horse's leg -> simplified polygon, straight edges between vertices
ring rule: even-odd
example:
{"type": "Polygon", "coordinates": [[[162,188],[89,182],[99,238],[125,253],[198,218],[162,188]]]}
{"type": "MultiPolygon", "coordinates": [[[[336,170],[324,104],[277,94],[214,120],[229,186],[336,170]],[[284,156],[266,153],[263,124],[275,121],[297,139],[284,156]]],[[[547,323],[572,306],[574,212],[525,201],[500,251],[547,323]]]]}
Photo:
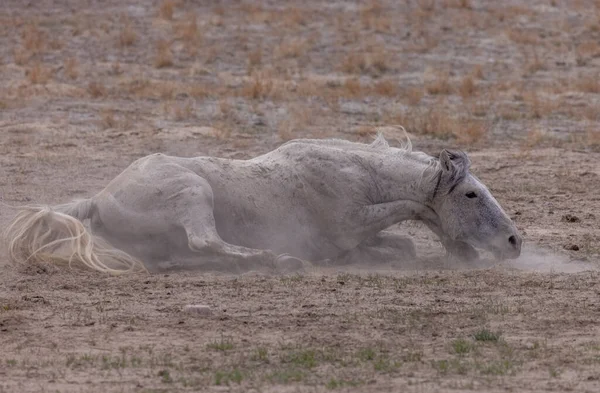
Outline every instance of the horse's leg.
{"type": "Polygon", "coordinates": [[[382,231],[366,241],[364,245],[366,247],[380,247],[394,249],[397,253],[403,257],[414,258],[416,257],[415,247],[413,241],[408,237],[387,231],[382,231]]]}
{"type": "Polygon", "coordinates": [[[429,208],[417,202],[405,200],[402,200],[367,206],[358,211],[355,216],[360,222],[364,223],[358,229],[363,232],[372,231],[381,231],[396,223],[406,220],[419,220],[425,223],[440,239],[448,254],[469,261],[477,260],[479,256],[478,252],[474,248],[468,244],[463,242],[452,240],[445,235],[439,222],[439,218],[435,212],[429,208]]]}
{"type": "Polygon", "coordinates": [[[416,251],[413,241],[409,238],[386,231],[382,231],[366,240],[353,249],[346,252],[338,257],[333,263],[337,265],[367,263],[371,264],[376,263],[387,263],[397,261],[406,261],[416,259],[416,251]]]}
{"type": "Polygon", "coordinates": [[[173,234],[172,244],[176,245],[168,261],[163,261],[154,267],[158,270],[212,270],[237,273],[264,268],[286,272],[303,268],[303,262],[296,258],[285,256],[278,256],[269,250],[261,250],[230,244],[224,241],[217,232],[213,210],[213,195],[211,187],[206,180],[197,175],[192,184],[187,180],[188,187],[178,192],[176,197],[171,200],[176,225],[181,229],[173,234]]]}
{"type": "Polygon", "coordinates": [[[440,224],[435,220],[429,217],[420,217],[420,220],[431,230],[438,236],[447,253],[447,258],[454,257],[469,262],[475,261],[479,259],[479,253],[474,247],[464,242],[452,240],[444,234],[440,224]]]}
{"type": "Polygon", "coordinates": [[[417,219],[424,215],[435,215],[431,209],[420,203],[408,200],[400,200],[398,201],[389,202],[378,204],[365,206],[353,212],[352,223],[357,229],[357,233],[366,234],[378,233],[395,224],[406,220],[417,219]]]}

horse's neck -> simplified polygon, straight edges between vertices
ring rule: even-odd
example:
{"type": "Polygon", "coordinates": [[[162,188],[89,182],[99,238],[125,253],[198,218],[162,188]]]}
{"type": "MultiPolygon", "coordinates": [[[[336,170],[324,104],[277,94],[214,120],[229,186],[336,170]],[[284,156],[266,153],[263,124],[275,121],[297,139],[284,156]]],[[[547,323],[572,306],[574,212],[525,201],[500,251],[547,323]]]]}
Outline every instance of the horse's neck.
{"type": "Polygon", "coordinates": [[[371,178],[375,185],[375,196],[376,202],[380,203],[401,200],[409,200],[426,204],[430,197],[432,191],[430,186],[432,175],[434,168],[425,160],[412,157],[407,154],[405,155],[394,155],[376,159],[369,163],[371,178]]]}

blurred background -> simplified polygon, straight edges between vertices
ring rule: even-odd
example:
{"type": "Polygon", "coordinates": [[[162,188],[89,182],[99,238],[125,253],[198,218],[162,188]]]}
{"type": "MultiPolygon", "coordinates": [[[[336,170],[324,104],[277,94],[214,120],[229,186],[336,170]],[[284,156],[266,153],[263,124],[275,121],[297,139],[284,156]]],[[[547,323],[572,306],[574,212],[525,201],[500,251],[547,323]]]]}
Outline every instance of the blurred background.
{"type": "Polygon", "coordinates": [[[192,154],[225,141],[242,154],[256,142],[271,147],[289,138],[339,136],[355,139],[367,138],[378,125],[401,124],[416,138],[432,139],[473,149],[485,145],[527,149],[543,146],[565,146],[588,150],[600,149],[599,110],[600,2],[580,0],[498,1],[453,0],[369,1],[193,1],[179,0],[139,1],[37,1],[3,0],[0,10],[0,103],[2,128],[25,123],[45,129],[36,136],[3,135],[3,141],[18,145],[74,144],[71,149],[85,148],[130,151],[133,146],[192,154]]]}

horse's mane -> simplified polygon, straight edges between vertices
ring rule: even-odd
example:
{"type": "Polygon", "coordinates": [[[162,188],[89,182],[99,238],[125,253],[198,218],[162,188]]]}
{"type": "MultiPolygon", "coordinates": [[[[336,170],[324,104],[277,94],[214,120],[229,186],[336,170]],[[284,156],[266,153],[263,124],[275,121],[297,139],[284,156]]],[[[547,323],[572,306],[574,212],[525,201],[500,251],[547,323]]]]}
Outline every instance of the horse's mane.
{"type": "Polygon", "coordinates": [[[393,154],[403,154],[405,157],[413,159],[417,161],[425,163],[431,166],[437,166],[438,159],[420,151],[413,151],[413,146],[409,136],[403,126],[388,126],[377,129],[377,135],[374,141],[367,146],[372,149],[376,149],[382,151],[387,151],[393,154]],[[400,143],[400,147],[391,147],[385,137],[385,131],[390,128],[396,130],[401,130],[404,137],[403,141],[396,139],[400,143]]]}
{"type": "MultiPolygon", "coordinates": [[[[396,134],[399,129],[402,133],[405,141],[400,141],[400,147],[393,149],[399,150],[405,153],[412,153],[412,143],[409,136],[404,127],[400,126],[388,126],[384,127],[377,128],[377,135],[375,139],[369,146],[374,149],[384,150],[391,149],[388,142],[385,138],[385,134],[387,130],[393,130],[396,134]]],[[[396,138],[397,142],[399,140],[396,138]]]]}
{"type": "Polygon", "coordinates": [[[311,144],[336,148],[347,151],[357,151],[370,152],[377,151],[388,154],[401,153],[408,155],[412,153],[419,158],[423,158],[424,156],[431,157],[421,152],[417,152],[413,153],[412,144],[408,135],[403,127],[399,126],[386,126],[377,128],[377,135],[373,141],[369,144],[359,142],[355,142],[336,138],[320,139],[295,139],[287,142],[279,147],[295,144],[311,144]],[[384,134],[391,131],[387,130],[395,130],[392,132],[396,133],[401,130],[404,137],[403,142],[396,138],[400,144],[399,148],[390,146],[384,134]]]}
{"type": "Polygon", "coordinates": [[[391,147],[385,138],[383,130],[378,130],[377,136],[373,142],[368,145],[371,149],[375,149],[383,151],[388,150],[392,153],[400,153],[407,157],[426,164],[426,167],[422,171],[419,184],[433,186],[432,200],[438,194],[445,194],[450,192],[461,182],[465,179],[469,172],[471,162],[466,153],[462,151],[454,150],[444,150],[443,154],[447,154],[453,165],[452,171],[450,175],[444,183],[440,183],[442,178],[443,170],[439,158],[431,156],[423,152],[414,152],[412,149],[412,144],[408,135],[403,127],[393,127],[400,128],[404,133],[405,139],[400,148],[395,148],[391,147]]]}

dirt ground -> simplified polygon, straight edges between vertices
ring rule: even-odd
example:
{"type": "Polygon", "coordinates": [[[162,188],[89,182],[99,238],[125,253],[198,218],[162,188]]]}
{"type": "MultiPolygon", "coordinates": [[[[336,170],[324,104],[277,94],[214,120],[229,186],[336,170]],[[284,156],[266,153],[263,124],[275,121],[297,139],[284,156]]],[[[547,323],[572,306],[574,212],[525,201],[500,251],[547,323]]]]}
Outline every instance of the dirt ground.
{"type": "Polygon", "coordinates": [[[596,1],[512,1],[442,0],[349,2],[345,1],[49,1],[3,0],[0,6],[0,201],[0,225],[3,229],[15,212],[3,204],[56,203],[93,195],[135,159],[156,151],[183,156],[204,155],[247,158],[273,149],[285,140],[300,137],[337,137],[368,142],[379,125],[405,125],[416,148],[435,155],[445,146],[469,151],[475,174],[485,182],[523,233],[525,244],[521,259],[497,263],[486,257],[476,267],[448,263],[436,238],[416,222],[395,229],[414,236],[419,258],[408,264],[373,268],[368,262],[342,269],[315,269],[288,276],[250,275],[237,276],[196,273],[118,277],[46,266],[13,267],[7,263],[4,246],[0,251],[0,392],[88,392],[254,391],[259,392],[381,391],[422,392],[455,391],[559,391],[596,392],[600,390],[599,266],[600,262],[600,3],[596,1]],[[182,311],[187,304],[208,304],[213,312],[206,317],[182,311]]]}

